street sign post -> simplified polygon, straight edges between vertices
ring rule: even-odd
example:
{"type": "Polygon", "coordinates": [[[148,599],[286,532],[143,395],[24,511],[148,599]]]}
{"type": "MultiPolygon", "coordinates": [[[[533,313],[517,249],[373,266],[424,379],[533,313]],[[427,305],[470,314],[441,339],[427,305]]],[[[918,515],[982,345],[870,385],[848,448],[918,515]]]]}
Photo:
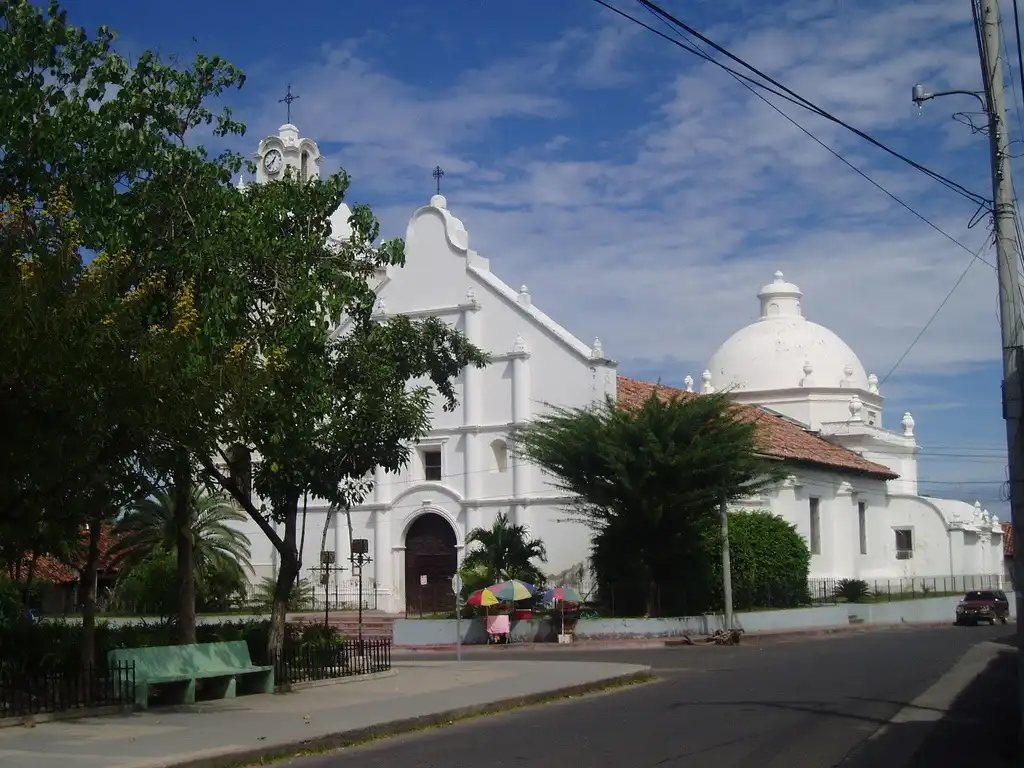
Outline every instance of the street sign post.
{"type": "Polygon", "coordinates": [[[461,663],[461,594],[463,586],[463,582],[460,574],[456,573],[452,578],[451,584],[455,599],[456,627],[456,639],[457,661],[461,663]]]}

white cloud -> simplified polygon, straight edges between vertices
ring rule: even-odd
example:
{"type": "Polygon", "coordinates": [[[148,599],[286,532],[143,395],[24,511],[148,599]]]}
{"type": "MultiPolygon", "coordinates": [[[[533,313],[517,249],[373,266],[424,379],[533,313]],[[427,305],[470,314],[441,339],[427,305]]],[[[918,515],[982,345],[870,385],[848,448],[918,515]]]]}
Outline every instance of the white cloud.
{"type": "MultiPolygon", "coordinates": [[[[937,307],[971,257],[909,214],[722,72],[607,13],[596,29],[573,28],[508,59],[499,51],[487,68],[459,72],[457,55],[436,66],[436,86],[420,90],[393,77],[357,43],[326,49],[320,62],[303,72],[302,132],[339,147],[334,158],[354,175],[354,197],[374,202],[391,234],[403,233],[407,217],[430,193],[429,167],[444,166],[450,207],[466,224],[473,244],[509,284],[529,283],[537,303],[586,341],[600,335],[607,353],[622,360],[684,360],[696,370],[728,335],[756,315],[756,291],[778,267],[805,290],[808,315],[842,335],[880,377],[887,373],[937,307]],[[625,91],[640,91],[606,131],[602,120],[625,91]],[[510,142],[512,122],[530,126],[518,142],[510,142]]],[[[972,104],[932,102],[920,118],[908,95],[916,81],[933,88],[976,87],[979,71],[966,4],[927,0],[913,4],[792,2],[743,7],[742,15],[728,2],[701,4],[702,12],[719,14],[708,33],[807,97],[979,192],[986,193],[985,145],[965,128],[947,126],[949,113],[972,104]]],[[[930,329],[901,364],[901,372],[941,373],[998,359],[994,273],[978,262],[930,329]]],[[[966,231],[974,206],[839,128],[780,101],[776,102],[830,145],[972,249],[983,241],[985,226],[966,231]]],[[[257,129],[274,130],[278,105],[268,102],[257,129]]]]}

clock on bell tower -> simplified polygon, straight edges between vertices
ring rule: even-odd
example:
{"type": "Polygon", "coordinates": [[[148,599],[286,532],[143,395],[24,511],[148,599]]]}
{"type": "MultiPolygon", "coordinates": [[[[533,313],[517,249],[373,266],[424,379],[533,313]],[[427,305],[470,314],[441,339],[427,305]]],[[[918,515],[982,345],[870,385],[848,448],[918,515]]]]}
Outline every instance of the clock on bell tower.
{"type": "Polygon", "coordinates": [[[257,162],[256,183],[262,183],[283,179],[288,175],[303,180],[319,178],[322,157],[316,142],[308,138],[300,137],[298,128],[291,121],[291,103],[299,97],[292,94],[290,84],[287,94],[281,101],[287,104],[287,114],[288,122],[280,127],[278,135],[268,137],[261,141],[255,157],[257,162]]]}

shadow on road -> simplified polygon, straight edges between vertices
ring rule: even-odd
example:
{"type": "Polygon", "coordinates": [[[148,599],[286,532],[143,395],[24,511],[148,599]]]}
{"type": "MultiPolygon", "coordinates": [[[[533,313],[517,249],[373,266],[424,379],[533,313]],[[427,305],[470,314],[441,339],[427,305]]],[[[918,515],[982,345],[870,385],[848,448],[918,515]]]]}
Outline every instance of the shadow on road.
{"type": "Polygon", "coordinates": [[[1023,764],[1018,744],[1018,725],[1020,721],[1017,693],[1017,653],[1011,649],[1017,645],[1013,636],[992,640],[1001,645],[1011,646],[994,657],[982,672],[960,694],[940,719],[929,718],[925,711],[919,720],[890,723],[884,731],[858,749],[844,765],[853,768],[873,766],[904,766],[908,768],[972,768],[976,766],[988,768],[1017,768],[1023,764]]]}

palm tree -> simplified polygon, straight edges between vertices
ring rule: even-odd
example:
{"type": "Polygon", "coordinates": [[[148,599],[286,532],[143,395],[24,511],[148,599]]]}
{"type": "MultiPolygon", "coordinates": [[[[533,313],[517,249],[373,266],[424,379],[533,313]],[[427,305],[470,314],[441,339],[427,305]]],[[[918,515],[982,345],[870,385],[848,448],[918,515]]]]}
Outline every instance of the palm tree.
{"type": "MultiPolygon", "coordinates": [[[[246,575],[251,569],[249,539],[231,523],[244,522],[248,517],[224,495],[194,488],[191,507],[191,535],[193,543],[196,577],[202,583],[217,573],[236,581],[246,580],[246,575]]],[[[111,560],[121,572],[125,573],[157,552],[176,552],[174,515],[175,496],[173,489],[163,489],[132,507],[114,524],[115,542],[110,551],[111,560]]]]}
{"type": "Polygon", "coordinates": [[[532,560],[546,562],[546,550],[542,540],[529,538],[527,527],[511,523],[507,514],[503,512],[498,515],[490,528],[476,528],[466,536],[466,548],[476,546],[466,554],[462,566],[462,572],[475,577],[474,581],[483,576],[487,585],[505,580],[516,579],[539,586],[543,585],[545,576],[532,560]]]}

